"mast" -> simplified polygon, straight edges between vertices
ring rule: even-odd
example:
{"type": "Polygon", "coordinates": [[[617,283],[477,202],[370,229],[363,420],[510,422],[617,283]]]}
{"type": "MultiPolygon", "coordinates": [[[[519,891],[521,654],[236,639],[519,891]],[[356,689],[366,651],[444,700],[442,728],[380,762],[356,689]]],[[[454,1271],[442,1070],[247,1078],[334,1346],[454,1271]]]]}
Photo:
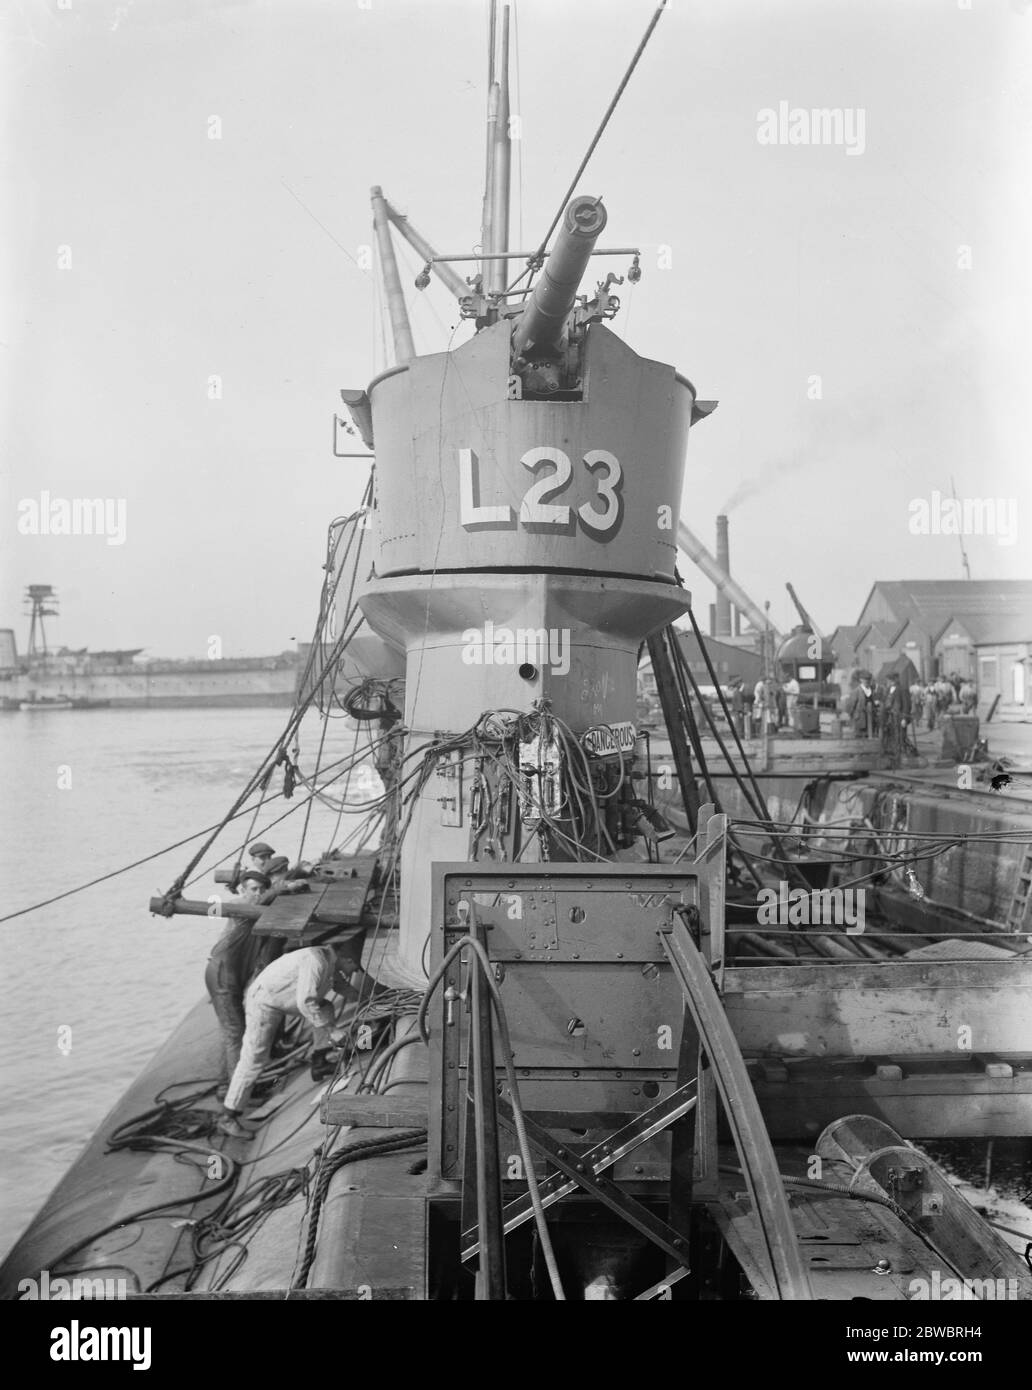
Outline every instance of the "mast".
{"type": "Polygon", "coordinates": [[[391,322],[395,360],[399,363],[413,358],[416,354],[407,310],[390,232],[390,221],[386,203],[380,186],[374,186],[371,190],[374,226],[389,317],[391,322]]]}
{"type": "MultiPolygon", "coordinates": [[[[510,8],[507,3],[503,8],[501,31],[501,49],[496,86],[498,92],[493,130],[494,148],[489,194],[492,204],[492,250],[495,255],[507,253],[509,246],[510,198],[511,174],[511,144],[509,136],[510,107],[508,74],[509,62],[509,30],[510,8]]],[[[505,260],[488,262],[485,281],[488,292],[501,294],[505,290],[507,274],[505,260]]]]}
{"type": "MultiPolygon", "coordinates": [[[[485,256],[493,251],[493,213],[492,192],[494,184],[493,175],[498,96],[495,80],[495,65],[497,22],[497,0],[490,0],[489,19],[487,91],[485,173],[482,211],[481,248],[485,256]]],[[[484,261],[482,265],[482,277],[491,263],[484,261]]]]}
{"type": "MultiPolygon", "coordinates": [[[[503,6],[499,52],[497,0],[491,0],[489,24],[488,97],[486,126],[486,159],[481,242],[484,256],[500,255],[508,251],[511,168],[511,149],[509,135],[509,4],[503,6]]],[[[506,285],[506,262],[486,259],[481,263],[484,293],[502,294],[506,285]]],[[[487,323],[496,321],[498,308],[492,307],[486,316],[487,323]]]]}

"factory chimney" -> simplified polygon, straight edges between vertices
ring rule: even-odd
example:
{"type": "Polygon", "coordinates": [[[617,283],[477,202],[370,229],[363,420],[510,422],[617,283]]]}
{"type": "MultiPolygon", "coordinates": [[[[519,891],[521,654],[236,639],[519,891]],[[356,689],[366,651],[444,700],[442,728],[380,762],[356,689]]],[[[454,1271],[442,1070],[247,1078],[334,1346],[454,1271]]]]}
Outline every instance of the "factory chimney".
{"type": "MultiPolygon", "coordinates": [[[[728,519],[726,515],[718,515],[717,520],[716,553],[716,561],[722,572],[730,577],[728,519]]],[[[716,598],[716,614],[715,635],[719,638],[732,636],[731,603],[727,595],[718,586],[716,598]]]]}

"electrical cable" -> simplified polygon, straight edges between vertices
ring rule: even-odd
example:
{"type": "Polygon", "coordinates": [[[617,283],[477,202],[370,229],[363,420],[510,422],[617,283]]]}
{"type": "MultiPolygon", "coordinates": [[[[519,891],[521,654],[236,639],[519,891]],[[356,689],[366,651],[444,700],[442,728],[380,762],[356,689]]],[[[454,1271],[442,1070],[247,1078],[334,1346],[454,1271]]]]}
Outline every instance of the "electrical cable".
{"type": "MultiPolygon", "coordinates": [[[[210,1183],[202,1193],[185,1196],[149,1206],[121,1216],[107,1225],[77,1241],[49,1261],[55,1270],[78,1251],[114,1231],[185,1205],[191,1205],[214,1196],[226,1189],[236,1180],[236,1166],[233,1160],[221,1153],[220,1158],[226,1163],[228,1171],[223,1177],[210,1183]]],[[[210,1156],[210,1150],[203,1150],[196,1146],[183,1146],[187,1148],[193,1147],[207,1161],[210,1156]]]]}
{"type": "MultiPolygon", "coordinates": [[[[443,979],[449,965],[467,946],[471,950],[480,968],[491,999],[501,1043],[502,1061],[510,1091],[513,1118],[538,1235],[556,1301],[566,1301],[551,1243],[524,1122],[517,1079],[512,1059],[513,1053],[504,1007],[487,953],[478,940],[468,935],[457,940],[448,951],[430,978],[417,1014],[417,1027],[423,1042],[430,1043],[426,1023],[426,1013],[432,996],[443,979]]],[[[475,910],[470,900],[471,925],[475,926],[475,910]]]]}

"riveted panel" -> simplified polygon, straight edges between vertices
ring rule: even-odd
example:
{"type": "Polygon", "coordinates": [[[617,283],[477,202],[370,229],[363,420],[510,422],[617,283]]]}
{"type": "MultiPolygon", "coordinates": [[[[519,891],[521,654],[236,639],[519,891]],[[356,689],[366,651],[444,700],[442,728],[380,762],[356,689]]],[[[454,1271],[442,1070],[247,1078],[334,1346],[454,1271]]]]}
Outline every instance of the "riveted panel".
{"type": "MultiPolygon", "coordinates": [[[[683,1004],[680,990],[659,942],[659,932],[676,911],[697,918],[700,892],[698,872],[660,866],[557,864],[486,866],[434,865],[433,965],[476,924],[483,932],[510,1033],[520,1101],[527,1112],[573,1151],[583,1151],[675,1089],[683,1004]]],[[[450,965],[430,1011],[433,1080],[442,1097],[439,1131],[430,1142],[443,1179],[461,1177],[462,1119],[466,1091],[469,1017],[463,998],[468,974],[459,958],[450,965]]],[[[658,1134],[615,1168],[617,1178],[663,1180],[669,1175],[669,1134],[658,1134]]],[[[518,1179],[520,1164],[514,1159],[503,1171],[518,1179]]],[[[499,1088],[509,1096],[504,1070],[498,1066],[499,1088]]]]}

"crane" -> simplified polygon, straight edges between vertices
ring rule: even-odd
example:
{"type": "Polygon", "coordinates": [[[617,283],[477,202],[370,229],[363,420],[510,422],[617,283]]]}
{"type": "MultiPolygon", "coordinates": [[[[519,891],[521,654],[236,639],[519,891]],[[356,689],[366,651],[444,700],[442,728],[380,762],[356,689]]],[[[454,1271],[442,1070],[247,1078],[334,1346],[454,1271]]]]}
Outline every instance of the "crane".
{"type": "Polygon", "coordinates": [[[810,616],[797,595],[791,583],[786,581],[786,588],[800,616],[803,626],[820,638],[823,646],[827,641],[810,616]]]}

